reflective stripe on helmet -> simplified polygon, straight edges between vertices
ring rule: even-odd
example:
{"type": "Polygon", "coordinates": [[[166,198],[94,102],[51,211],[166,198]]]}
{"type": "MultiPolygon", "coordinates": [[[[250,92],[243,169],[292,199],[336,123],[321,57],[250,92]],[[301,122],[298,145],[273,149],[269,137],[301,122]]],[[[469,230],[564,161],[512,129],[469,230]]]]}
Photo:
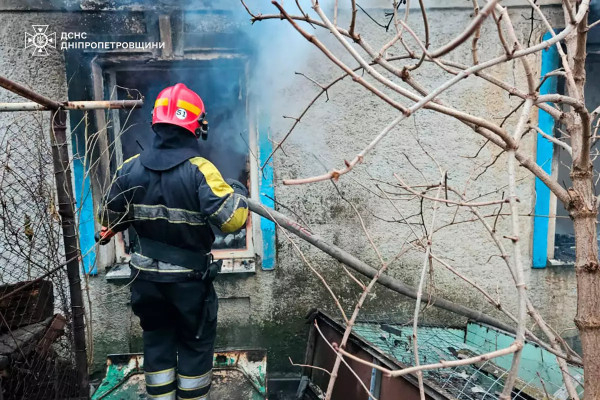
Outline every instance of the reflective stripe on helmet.
{"type": "Polygon", "coordinates": [[[199,95],[181,83],[175,85],[164,89],[158,94],[152,116],[152,124],[170,124],[182,127],[196,136],[198,135],[197,130],[200,126],[199,117],[205,110],[204,104],[199,95]]]}
{"type": "Polygon", "coordinates": [[[202,110],[198,107],[184,100],[178,99],[176,104],[178,108],[183,108],[188,111],[191,112],[196,115],[200,115],[200,114],[202,110]]]}
{"type": "Polygon", "coordinates": [[[167,98],[160,98],[156,99],[154,107],[157,108],[155,107],[163,106],[167,106],[169,102],[169,99],[167,98]]]}

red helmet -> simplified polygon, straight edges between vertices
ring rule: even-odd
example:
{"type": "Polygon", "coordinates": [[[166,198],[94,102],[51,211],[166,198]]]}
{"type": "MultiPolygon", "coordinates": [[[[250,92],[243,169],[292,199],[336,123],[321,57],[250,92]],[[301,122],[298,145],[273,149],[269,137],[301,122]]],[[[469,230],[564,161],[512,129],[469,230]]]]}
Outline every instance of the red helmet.
{"type": "Polygon", "coordinates": [[[174,86],[168,87],[162,90],[157,97],[154,108],[152,118],[152,125],[159,123],[164,123],[176,125],[186,129],[197,137],[207,132],[208,126],[205,120],[205,109],[203,101],[198,94],[188,88],[183,83],[179,83],[174,86]]]}

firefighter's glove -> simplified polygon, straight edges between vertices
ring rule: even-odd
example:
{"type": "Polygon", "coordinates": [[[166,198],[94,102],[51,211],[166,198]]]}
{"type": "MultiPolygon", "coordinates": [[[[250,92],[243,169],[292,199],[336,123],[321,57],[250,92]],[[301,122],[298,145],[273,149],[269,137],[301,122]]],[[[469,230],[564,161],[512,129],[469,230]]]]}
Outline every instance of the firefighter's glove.
{"type": "Polygon", "coordinates": [[[248,197],[248,189],[240,182],[236,180],[232,179],[226,179],[226,183],[230,185],[234,191],[234,193],[236,193],[245,197],[248,197]]]}
{"type": "Polygon", "coordinates": [[[202,276],[202,280],[209,282],[213,282],[216,278],[219,272],[221,271],[223,260],[215,260],[209,264],[206,270],[202,276]]]}
{"type": "Polygon", "coordinates": [[[95,237],[95,241],[100,245],[105,245],[110,242],[111,238],[116,234],[113,231],[106,227],[102,227],[102,229],[98,232],[96,232],[95,237]]]}

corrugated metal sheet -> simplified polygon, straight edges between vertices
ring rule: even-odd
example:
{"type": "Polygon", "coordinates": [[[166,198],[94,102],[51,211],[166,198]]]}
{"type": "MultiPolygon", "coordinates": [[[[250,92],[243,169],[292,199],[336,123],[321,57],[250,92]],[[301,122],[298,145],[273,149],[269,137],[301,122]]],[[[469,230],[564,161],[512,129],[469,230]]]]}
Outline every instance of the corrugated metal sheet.
{"type": "MultiPolygon", "coordinates": [[[[420,364],[428,364],[470,357],[506,347],[514,341],[514,336],[491,327],[476,323],[470,323],[463,327],[420,326],[417,332],[420,364]]],[[[512,355],[469,365],[423,372],[427,398],[446,398],[476,400],[486,400],[497,399],[504,385],[504,380],[511,365],[512,355]]],[[[357,322],[346,350],[367,361],[381,364],[390,369],[398,369],[414,365],[412,324],[377,322],[357,322]]],[[[513,393],[513,399],[543,399],[550,398],[560,400],[568,398],[555,356],[533,344],[526,343],[523,349],[522,360],[517,381],[513,393]]],[[[380,372],[373,369],[368,377],[364,365],[351,363],[352,368],[356,367],[360,378],[378,399],[383,400],[415,398],[415,378],[410,376],[393,379],[382,377],[380,372]]],[[[328,369],[336,355],[319,336],[309,339],[306,363],[328,369]]],[[[315,319],[323,331],[329,342],[339,341],[343,326],[324,314],[317,312],[315,319]]],[[[364,399],[365,390],[356,385],[356,378],[343,371],[337,383],[343,388],[353,387],[350,392],[344,394],[344,400],[364,399]]],[[[306,370],[305,374],[322,389],[327,385],[328,376],[306,370]]],[[[583,372],[580,368],[570,367],[571,376],[582,382],[583,372]]],[[[578,391],[583,394],[583,388],[579,384],[578,391]]]]}
{"type": "MultiPolygon", "coordinates": [[[[340,368],[333,394],[333,399],[354,400],[364,400],[368,398],[363,385],[367,387],[374,396],[380,400],[416,400],[420,398],[416,375],[407,375],[396,378],[383,377],[381,372],[368,366],[347,358],[347,362],[363,384],[362,386],[350,369],[343,364],[340,368]]],[[[316,313],[315,320],[323,334],[324,338],[313,327],[308,341],[305,364],[321,368],[330,372],[335,361],[336,354],[325,341],[332,343],[339,343],[342,337],[344,329],[342,325],[322,313],[316,313]]],[[[364,360],[381,365],[390,369],[397,369],[405,366],[391,354],[378,347],[365,338],[355,333],[351,336],[345,350],[364,360]]],[[[317,388],[309,385],[307,388],[308,392],[318,392],[325,389],[329,381],[329,375],[320,369],[306,368],[303,372],[317,388]]],[[[438,382],[426,377],[424,383],[426,398],[433,400],[445,400],[454,398],[449,393],[439,386],[438,382]]],[[[389,333],[379,330],[379,325],[375,324],[361,324],[362,332],[370,335],[371,340],[375,341],[379,337],[389,333]]],[[[392,346],[405,346],[400,340],[396,342],[391,338],[392,346]]]]}
{"type": "MultiPolygon", "coordinates": [[[[419,359],[421,364],[434,363],[443,360],[452,360],[469,357],[507,347],[514,341],[514,337],[498,330],[478,323],[468,323],[465,329],[438,327],[420,327],[418,331],[419,359]]],[[[512,356],[509,355],[485,362],[461,367],[424,372],[425,376],[434,381],[458,398],[465,399],[494,399],[502,389],[506,372],[511,366],[512,356]]],[[[535,345],[526,342],[523,350],[518,382],[515,387],[515,398],[546,398],[546,391],[553,398],[564,399],[568,397],[563,385],[562,378],[555,356],[535,345]]],[[[355,329],[356,334],[402,363],[408,365],[415,365],[412,349],[412,326],[375,323],[358,323],[355,329]]],[[[583,372],[581,368],[571,367],[571,374],[575,379],[582,380],[583,372]]],[[[578,388],[583,393],[583,388],[578,388]]]]}

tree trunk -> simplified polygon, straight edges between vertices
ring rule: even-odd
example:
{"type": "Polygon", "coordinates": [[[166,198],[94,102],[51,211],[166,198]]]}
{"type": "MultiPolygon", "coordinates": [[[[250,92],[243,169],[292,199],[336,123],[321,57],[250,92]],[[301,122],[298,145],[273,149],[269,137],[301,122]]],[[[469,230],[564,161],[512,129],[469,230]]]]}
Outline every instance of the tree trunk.
{"type": "Polygon", "coordinates": [[[576,243],[576,269],[578,293],[577,306],[577,312],[575,323],[579,330],[583,351],[585,386],[585,399],[600,399],[600,274],[598,260],[598,249],[596,229],[597,207],[596,209],[590,167],[589,171],[573,172],[573,189],[569,190],[573,199],[571,213],[573,218],[576,243]]]}
{"type": "MultiPolygon", "coordinates": [[[[576,245],[576,259],[575,266],[577,278],[577,314],[574,322],[579,330],[583,352],[585,387],[585,399],[600,399],[600,275],[598,257],[597,226],[597,204],[594,188],[592,164],[589,160],[584,161],[576,154],[584,154],[584,151],[578,151],[574,156],[571,174],[573,187],[569,189],[570,201],[567,207],[573,220],[576,245]],[[585,168],[579,166],[588,164],[585,168]]],[[[573,137],[582,137],[583,131],[580,117],[572,115],[569,121],[568,130],[573,137]]],[[[576,139],[577,147],[581,145],[580,141],[576,139]]]]}
{"type": "MultiPolygon", "coordinates": [[[[574,321],[579,331],[583,351],[584,371],[584,395],[586,400],[600,399],[600,276],[598,255],[597,226],[598,209],[596,195],[594,190],[593,167],[590,154],[592,131],[589,111],[585,110],[585,86],[586,72],[585,68],[587,32],[587,13],[574,31],[565,38],[569,65],[562,65],[567,72],[566,87],[569,95],[581,101],[582,107],[572,107],[565,119],[567,131],[571,138],[572,156],[571,178],[573,186],[568,190],[570,198],[566,206],[574,225],[576,256],[575,266],[577,279],[577,314],[574,321]]],[[[565,2],[564,7],[569,6],[565,2]]]]}

